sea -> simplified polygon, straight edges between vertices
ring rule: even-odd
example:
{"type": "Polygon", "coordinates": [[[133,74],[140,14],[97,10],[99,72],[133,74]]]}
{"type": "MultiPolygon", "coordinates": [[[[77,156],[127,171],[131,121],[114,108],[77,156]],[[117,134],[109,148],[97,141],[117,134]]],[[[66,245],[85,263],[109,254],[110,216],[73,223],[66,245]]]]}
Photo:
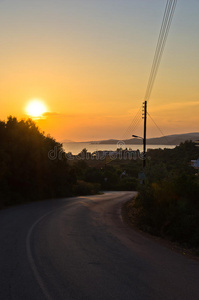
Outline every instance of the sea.
{"type": "MultiPolygon", "coordinates": [[[[142,145],[138,145],[126,144],[122,142],[121,142],[114,144],[97,144],[81,142],[71,142],[69,143],[63,143],[63,147],[66,153],[70,152],[74,155],[75,155],[79,154],[82,150],[82,149],[86,148],[88,152],[90,152],[92,153],[96,151],[114,151],[118,148],[134,150],[140,150],[141,153],[143,151],[143,147],[142,145]]],[[[149,145],[145,148],[150,149],[157,149],[161,148],[162,149],[167,148],[172,149],[176,147],[176,145],[149,145]]]]}

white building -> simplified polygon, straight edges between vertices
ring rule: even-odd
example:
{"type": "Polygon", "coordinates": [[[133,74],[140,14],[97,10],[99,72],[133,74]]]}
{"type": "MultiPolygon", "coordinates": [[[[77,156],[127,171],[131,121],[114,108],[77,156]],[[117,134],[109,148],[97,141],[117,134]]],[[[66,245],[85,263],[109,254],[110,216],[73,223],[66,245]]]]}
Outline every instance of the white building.
{"type": "Polygon", "coordinates": [[[199,169],[199,158],[196,160],[191,160],[191,166],[195,168],[195,169],[199,169]]]}

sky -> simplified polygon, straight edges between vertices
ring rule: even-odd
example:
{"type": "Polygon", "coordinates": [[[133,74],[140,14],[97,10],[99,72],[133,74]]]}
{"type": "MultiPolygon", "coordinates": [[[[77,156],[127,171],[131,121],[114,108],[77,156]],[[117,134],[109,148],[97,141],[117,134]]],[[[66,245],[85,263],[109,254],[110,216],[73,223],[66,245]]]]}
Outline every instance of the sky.
{"type": "MultiPolygon", "coordinates": [[[[6,120],[9,115],[15,116],[19,119],[27,118],[26,108],[31,99],[41,99],[46,107],[46,111],[41,118],[34,119],[41,130],[60,141],[66,140],[81,141],[98,140],[112,138],[122,139],[131,138],[131,134],[142,135],[143,125],[142,120],[138,127],[127,130],[143,101],[150,72],[162,20],[167,0],[0,0],[0,120],[6,120]]],[[[148,106],[148,110],[154,121],[165,135],[189,132],[199,132],[199,5],[199,0],[178,0],[166,45],[148,106]]],[[[161,136],[160,131],[148,117],[147,137],[161,136]]]]}

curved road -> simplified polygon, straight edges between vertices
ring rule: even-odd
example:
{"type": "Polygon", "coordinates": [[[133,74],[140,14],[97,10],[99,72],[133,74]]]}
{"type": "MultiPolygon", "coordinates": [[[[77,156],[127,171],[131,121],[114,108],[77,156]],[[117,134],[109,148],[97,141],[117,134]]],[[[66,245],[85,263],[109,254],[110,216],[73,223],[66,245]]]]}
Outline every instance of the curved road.
{"type": "Polygon", "coordinates": [[[37,202],[0,211],[0,299],[7,300],[11,299],[30,300],[50,299],[57,300],[61,299],[110,300],[127,300],[164,299],[195,300],[199,298],[199,262],[187,258],[157,243],[152,239],[139,234],[122,222],[120,214],[121,203],[132,198],[133,192],[110,192],[103,195],[37,202]]]}

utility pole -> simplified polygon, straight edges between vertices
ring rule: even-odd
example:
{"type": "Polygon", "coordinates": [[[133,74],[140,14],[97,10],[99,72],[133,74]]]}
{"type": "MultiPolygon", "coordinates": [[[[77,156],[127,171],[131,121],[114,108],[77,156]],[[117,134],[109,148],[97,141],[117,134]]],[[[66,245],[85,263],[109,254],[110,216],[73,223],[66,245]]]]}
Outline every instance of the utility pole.
{"type": "Polygon", "coordinates": [[[144,119],[144,131],[143,138],[139,136],[135,135],[132,135],[132,137],[142,139],[143,141],[143,168],[142,173],[141,171],[138,175],[139,180],[140,178],[140,183],[143,184],[145,183],[145,172],[144,174],[146,163],[146,133],[147,117],[147,101],[145,101],[143,102],[142,113],[142,119],[144,119]]]}
{"type": "Polygon", "coordinates": [[[143,168],[144,169],[146,165],[146,131],[147,115],[147,101],[144,101],[143,104],[143,111],[144,127],[143,143],[143,168]]]}

